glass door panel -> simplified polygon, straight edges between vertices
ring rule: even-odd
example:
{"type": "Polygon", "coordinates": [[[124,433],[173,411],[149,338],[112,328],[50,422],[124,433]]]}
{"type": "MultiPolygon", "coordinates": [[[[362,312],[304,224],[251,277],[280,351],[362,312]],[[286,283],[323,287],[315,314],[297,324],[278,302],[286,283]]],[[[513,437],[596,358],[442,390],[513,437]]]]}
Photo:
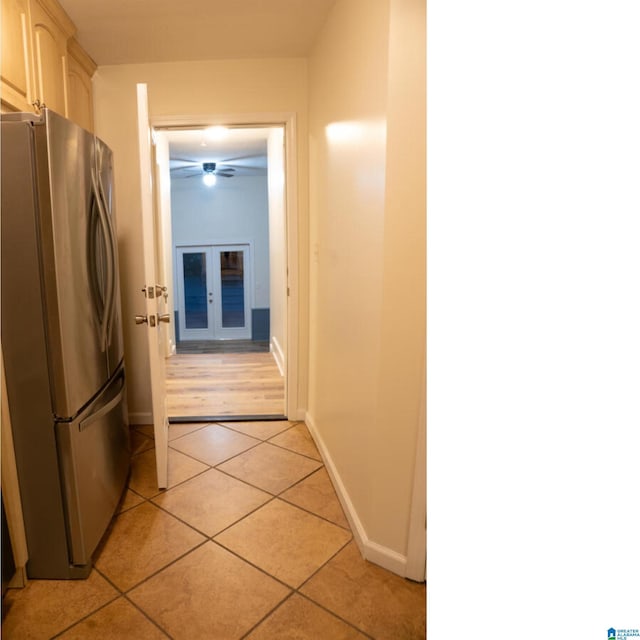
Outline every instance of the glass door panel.
{"type": "Polygon", "coordinates": [[[179,320],[180,340],[198,339],[203,340],[214,338],[213,323],[213,299],[211,251],[210,247],[179,247],[178,252],[178,268],[179,320]]]}
{"type": "Polygon", "coordinates": [[[220,339],[251,339],[251,316],[249,266],[249,245],[214,245],[213,250],[213,262],[215,270],[214,285],[214,308],[215,338],[220,339]]]}
{"type": "Polygon", "coordinates": [[[222,317],[221,322],[223,328],[236,328],[245,326],[244,281],[244,251],[220,251],[219,255],[220,261],[221,310],[222,317]]]}
{"type": "Polygon", "coordinates": [[[207,328],[208,324],[207,319],[207,285],[206,278],[207,274],[206,265],[206,253],[184,253],[182,257],[183,259],[183,280],[185,295],[185,327],[191,329],[198,329],[207,328]]]}

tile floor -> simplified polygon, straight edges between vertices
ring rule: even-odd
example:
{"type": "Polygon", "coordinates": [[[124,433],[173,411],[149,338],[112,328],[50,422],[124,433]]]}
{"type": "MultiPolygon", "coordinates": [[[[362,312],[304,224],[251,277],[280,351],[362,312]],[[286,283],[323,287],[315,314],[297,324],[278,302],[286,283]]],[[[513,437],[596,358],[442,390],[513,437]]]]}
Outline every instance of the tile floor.
{"type": "Polygon", "coordinates": [[[377,639],[406,640],[425,638],[425,588],[363,560],[357,548],[318,451],[303,423],[279,422],[184,424],[170,426],[169,489],[159,492],[156,486],[152,427],[142,427],[132,430],[134,453],[130,481],[121,508],[96,555],[94,568],[86,581],[30,581],[25,589],[10,589],[4,599],[3,639],[153,640],[167,638],[190,640],[302,640],[377,639]]]}

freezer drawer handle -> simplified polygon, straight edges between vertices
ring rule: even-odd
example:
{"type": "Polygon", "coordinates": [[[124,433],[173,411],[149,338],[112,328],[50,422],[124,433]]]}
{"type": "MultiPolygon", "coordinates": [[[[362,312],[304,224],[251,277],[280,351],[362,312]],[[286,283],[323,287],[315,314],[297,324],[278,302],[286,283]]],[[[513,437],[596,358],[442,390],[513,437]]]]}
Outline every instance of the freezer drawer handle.
{"type": "Polygon", "coordinates": [[[92,414],[86,419],[79,424],[79,430],[82,431],[90,426],[94,422],[103,416],[107,414],[121,402],[124,392],[124,382],[123,385],[115,397],[96,412],[92,414]]]}

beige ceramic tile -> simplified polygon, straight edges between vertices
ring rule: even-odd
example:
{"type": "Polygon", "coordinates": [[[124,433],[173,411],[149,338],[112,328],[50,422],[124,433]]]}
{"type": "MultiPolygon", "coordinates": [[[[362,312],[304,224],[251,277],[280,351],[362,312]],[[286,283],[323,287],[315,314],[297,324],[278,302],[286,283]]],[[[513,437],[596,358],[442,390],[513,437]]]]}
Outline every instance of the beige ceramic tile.
{"type": "Polygon", "coordinates": [[[239,422],[222,422],[220,424],[236,431],[238,431],[261,440],[266,440],[283,431],[291,427],[294,423],[287,421],[265,421],[239,422]]]}
{"type": "Polygon", "coordinates": [[[301,454],[318,460],[322,459],[314,442],[305,424],[299,423],[286,431],[270,439],[269,442],[301,454]]]}
{"type": "Polygon", "coordinates": [[[322,468],[281,494],[279,497],[316,514],[348,529],[350,528],[327,472],[323,466],[322,468]]]}
{"type": "Polygon", "coordinates": [[[207,464],[214,466],[235,455],[244,451],[257,444],[260,441],[221,426],[213,424],[202,428],[195,432],[171,441],[171,447],[207,464]]]}
{"type": "Polygon", "coordinates": [[[305,598],[294,594],[252,632],[247,636],[247,640],[317,640],[323,638],[333,640],[365,640],[366,636],[331,614],[327,612],[305,598]]]}
{"type": "Polygon", "coordinates": [[[274,494],[278,494],[320,467],[321,463],[269,444],[263,443],[256,447],[220,465],[219,469],[251,484],[274,494]]]}
{"type": "Polygon", "coordinates": [[[296,588],[315,571],[332,557],[337,551],[351,539],[351,533],[330,523],[277,499],[267,504],[217,536],[215,540],[275,577],[296,588]]]}
{"type": "MultiPolygon", "coordinates": [[[[129,485],[130,489],[147,498],[160,494],[157,483],[155,448],[132,458],[132,467],[129,485]]],[[[168,448],[168,486],[172,487],[208,469],[206,464],[168,448]]]]}
{"type": "Polygon", "coordinates": [[[132,455],[135,455],[151,448],[153,448],[154,444],[153,438],[149,437],[142,432],[136,429],[130,429],[130,435],[131,449],[132,455]]]}
{"type": "Polygon", "coordinates": [[[96,568],[112,581],[119,589],[126,591],[205,540],[203,536],[152,504],[146,502],[117,516],[95,561],[96,568]]]}
{"type": "Polygon", "coordinates": [[[300,589],[302,593],[378,640],[423,640],[425,636],[426,615],[425,586],[404,579],[363,559],[353,541],[316,574],[300,589]]]}
{"type": "Polygon", "coordinates": [[[211,468],[210,470],[156,497],[154,502],[207,535],[211,536],[227,527],[268,501],[273,496],[211,468]]]}
{"type": "Polygon", "coordinates": [[[238,640],[289,595],[290,591],[284,586],[212,542],[207,542],[135,589],[129,595],[131,600],[164,629],[174,640],[215,639],[238,640]]]}
{"type": "Polygon", "coordinates": [[[198,430],[212,423],[201,422],[203,423],[184,423],[170,424],[169,427],[168,437],[169,441],[171,441],[188,434],[198,430]]]}
{"type": "Polygon", "coordinates": [[[169,637],[150,621],[126,599],[121,597],[107,606],[76,625],[59,637],[63,640],[130,640],[134,638],[148,640],[165,640],[169,637]]]}
{"type": "Polygon", "coordinates": [[[144,501],[144,498],[132,491],[127,489],[119,506],[118,514],[129,509],[144,501]]]}
{"type": "Polygon", "coordinates": [[[9,589],[3,599],[3,609],[7,612],[2,621],[2,637],[8,640],[47,639],[52,637],[117,597],[118,593],[100,574],[93,570],[87,580],[30,580],[24,589],[9,589]]]}

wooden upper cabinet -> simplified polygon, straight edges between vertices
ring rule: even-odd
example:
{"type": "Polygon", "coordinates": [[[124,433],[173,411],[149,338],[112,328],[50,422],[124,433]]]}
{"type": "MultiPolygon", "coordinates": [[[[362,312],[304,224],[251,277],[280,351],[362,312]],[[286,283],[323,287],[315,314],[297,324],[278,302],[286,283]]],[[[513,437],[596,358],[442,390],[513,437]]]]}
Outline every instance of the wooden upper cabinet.
{"type": "Polygon", "coordinates": [[[89,131],[93,131],[93,107],[91,78],[97,66],[75,40],[71,39],[67,44],[68,58],[67,86],[68,90],[68,118],[89,131]]]}
{"type": "Polygon", "coordinates": [[[0,0],[1,10],[1,24],[0,93],[2,111],[38,111],[42,104],[89,130],[93,130],[92,76],[97,66],[74,39],[75,27],[57,0],[0,0]]]}
{"type": "Polygon", "coordinates": [[[2,100],[2,110],[31,111],[33,107],[32,87],[33,82],[31,61],[32,57],[31,44],[31,23],[28,0],[1,0],[1,21],[2,29],[1,40],[0,93],[2,100]]]}
{"type": "Polygon", "coordinates": [[[67,41],[75,31],[75,27],[58,4],[47,0],[31,0],[30,5],[34,60],[34,73],[35,77],[34,100],[44,105],[62,115],[68,115],[67,60],[67,41]]]}

